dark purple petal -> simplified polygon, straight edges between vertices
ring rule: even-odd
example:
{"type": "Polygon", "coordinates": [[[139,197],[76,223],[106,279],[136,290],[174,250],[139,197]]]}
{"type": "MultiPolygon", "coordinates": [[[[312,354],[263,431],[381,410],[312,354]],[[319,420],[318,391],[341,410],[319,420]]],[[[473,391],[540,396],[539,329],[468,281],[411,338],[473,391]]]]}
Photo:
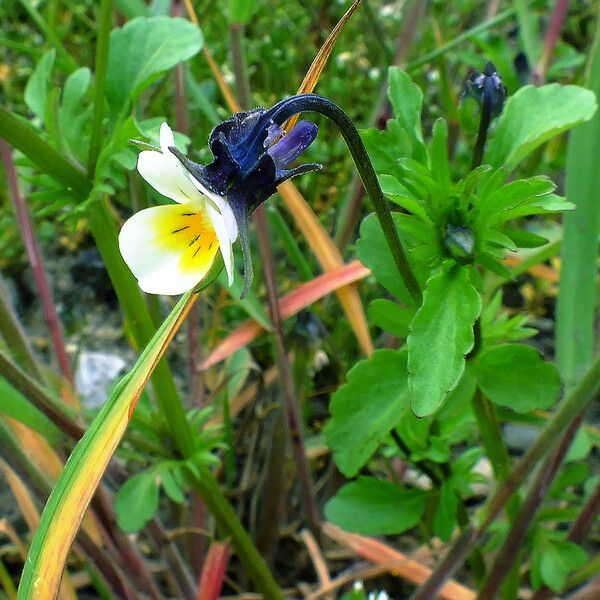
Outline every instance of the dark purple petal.
{"type": "Polygon", "coordinates": [[[299,121],[288,134],[283,137],[266,151],[270,155],[278,169],[282,169],[294,161],[314,140],[318,131],[317,125],[309,121],[299,121]]]}

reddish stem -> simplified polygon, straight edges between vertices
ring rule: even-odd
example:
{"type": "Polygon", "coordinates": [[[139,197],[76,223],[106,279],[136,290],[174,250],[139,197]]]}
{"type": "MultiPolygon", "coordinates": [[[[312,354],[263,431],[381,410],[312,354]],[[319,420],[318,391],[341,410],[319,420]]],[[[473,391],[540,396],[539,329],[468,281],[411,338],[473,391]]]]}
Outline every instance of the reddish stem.
{"type": "Polygon", "coordinates": [[[69,362],[61,327],[48,283],[41,256],[40,248],[33,229],[33,225],[27,209],[26,202],[19,189],[18,179],[12,156],[11,148],[5,140],[0,139],[0,152],[4,164],[12,201],[15,207],[16,214],[30,265],[32,269],[45,320],[50,332],[52,343],[61,372],[70,385],[73,386],[73,377],[69,362]]]}
{"type": "Polygon", "coordinates": [[[537,66],[533,69],[532,76],[532,80],[535,85],[542,85],[546,78],[548,68],[550,64],[552,55],[559,37],[568,12],[569,0],[557,0],[552,14],[551,21],[545,39],[543,53],[537,66]]]}

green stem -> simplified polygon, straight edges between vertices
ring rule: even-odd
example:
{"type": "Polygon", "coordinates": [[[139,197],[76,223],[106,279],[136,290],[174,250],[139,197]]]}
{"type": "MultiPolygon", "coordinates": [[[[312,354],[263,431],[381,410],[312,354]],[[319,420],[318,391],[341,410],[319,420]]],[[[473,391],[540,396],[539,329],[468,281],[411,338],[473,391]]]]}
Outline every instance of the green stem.
{"type": "Polygon", "coordinates": [[[16,587],[4,563],[0,557],[0,584],[3,588],[6,593],[9,600],[17,600],[17,592],[16,587]]]}
{"type": "Polygon", "coordinates": [[[0,137],[4,138],[11,146],[18,149],[35,162],[43,172],[72,189],[75,194],[82,199],[87,198],[91,190],[92,186],[86,176],[69,162],[51,146],[40,138],[36,130],[23,119],[18,118],[0,105],[0,137]]]}
{"type": "Polygon", "coordinates": [[[437,48],[431,52],[412,62],[407,65],[406,70],[410,73],[415,71],[420,67],[435,60],[469,39],[508,20],[514,16],[516,12],[514,8],[509,8],[495,17],[477,25],[459,35],[455,36],[451,41],[437,48]]]}
{"type": "Polygon", "coordinates": [[[20,3],[43,34],[56,50],[61,60],[67,68],[69,72],[76,70],[78,66],[74,59],[68,53],[59,39],[48,26],[39,12],[33,5],[30,0],[19,0],[20,3]]]}
{"type": "Polygon", "coordinates": [[[497,481],[504,481],[510,472],[511,462],[506,446],[505,446],[499,421],[495,407],[479,388],[475,392],[473,400],[473,406],[484,447],[493,468],[495,476],[497,481]]]}
{"type": "MultiPolygon", "coordinates": [[[[496,481],[501,482],[506,479],[510,471],[512,464],[503,436],[495,405],[484,395],[480,388],[477,388],[472,402],[484,448],[487,455],[492,465],[496,481]]],[[[514,591],[516,584],[517,590],[520,579],[517,560],[515,561],[509,571],[502,586],[502,598],[515,598],[514,591]]],[[[510,523],[514,523],[519,511],[519,498],[514,494],[507,503],[507,513],[510,523]]]]}
{"type": "Polygon", "coordinates": [[[0,349],[0,374],[16,389],[20,392],[37,408],[42,412],[55,424],[68,435],[77,440],[83,436],[84,431],[82,426],[77,421],[75,413],[64,404],[60,400],[20,367],[14,363],[4,351],[0,349]]]}
{"type": "Polygon", "coordinates": [[[190,469],[193,479],[192,485],[200,495],[214,517],[218,525],[225,534],[230,537],[239,559],[246,571],[265,600],[283,600],[285,596],[270,572],[264,560],[257,550],[251,539],[238,518],[235,512],[224,496],[217,482],[207,468],[202,463],[194,463],[190,469]]]}
{"type": "Polygon", "coordinates": [[[100,5],[99,24],[99,28],[96,48],[94,109],[92,123],[89,154],[87,171],[90,178],[93,178],[95,167],[100,151],[102,143],[102,130],[105,100],[104,92],[108,59],[109,43],[109,36],[112,25],[112,15],[114,0],[102,0],[100,5]]]}
{"type": "Polygon", "coordinates": [[[9,293],[4,283],[0,278],[0,333],[6,342],[11,354],[22,368],[40,382],[42,379],[42,375],[26,335],[12,307],[9,302],[9,293]]]}

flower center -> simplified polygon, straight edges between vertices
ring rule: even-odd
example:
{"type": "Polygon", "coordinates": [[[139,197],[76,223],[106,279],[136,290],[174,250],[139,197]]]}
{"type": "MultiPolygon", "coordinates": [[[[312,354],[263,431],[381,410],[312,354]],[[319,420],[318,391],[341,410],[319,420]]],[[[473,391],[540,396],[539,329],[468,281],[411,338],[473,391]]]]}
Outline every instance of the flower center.
{"type": "Polygon", "coordinates": [[[167,251],[179,253],[180,257],[180,269],[185,272],[196,270],[202,265],[211,264],[219,247],[218,240],[211,222],[205,211],[200,207],[188,204],[179,206],[180,210],[174,211],[168,218],[162,218],[155,226],[156,237],[155,242],[167,251]]]}

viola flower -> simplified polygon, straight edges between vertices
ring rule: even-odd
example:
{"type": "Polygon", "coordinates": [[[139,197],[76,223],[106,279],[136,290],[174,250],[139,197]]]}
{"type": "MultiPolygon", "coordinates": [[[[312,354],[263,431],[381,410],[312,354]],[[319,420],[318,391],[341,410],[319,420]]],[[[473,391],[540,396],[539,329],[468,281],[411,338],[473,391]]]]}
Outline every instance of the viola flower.
{"type": "Polygon", "coordinates": [[[222,197],[200,187],[169,149],[175,147],[173,134],[167,123],[162,123],[159,138],[161,151],[142,151],[138,158],[137,168],[141,176],[162,195],[174,200],[177,204],[156,206],[139,211],[126,221],[119,234],[119,245],[122,256],[136,278],[142,290],[149,293],[172,295],[180,294],[195,287],[209,271],[220,247],[230,285],[233,280],[233,258],[232,245],[238,237],[238,228],[231,208],[222,197]]]}
{"type": "Polygon", "coordinates": [[[173,134],[165,122],[160,128],[160,151],[142,151],[138,160],[138,169],[143,178],[158,191],[180,204],[150,208],[141,211],[126,221],[119,236],[120,251],[144,292],[165,294],[179,294],[195,287],[208,272],[220,246],[230,284],[234,278],[232,244],[239,235],[244,257],[244,295],[253,277],[248,235],[249,215],[275,191],[278,185],[293,176],[320,168],[318,164],[305,164],[289,169],[289,165],[312,143],[317,133],[317,126],[311,122],[301,120],[286,134],[281,127],[284,120],[291,115],[285,111],[289,98],[269,109],[261,108],[235,114],[215,128],[210,135],[209,145],[215,159],[208,165],[195,164],[175,148],[173,134]]]}

